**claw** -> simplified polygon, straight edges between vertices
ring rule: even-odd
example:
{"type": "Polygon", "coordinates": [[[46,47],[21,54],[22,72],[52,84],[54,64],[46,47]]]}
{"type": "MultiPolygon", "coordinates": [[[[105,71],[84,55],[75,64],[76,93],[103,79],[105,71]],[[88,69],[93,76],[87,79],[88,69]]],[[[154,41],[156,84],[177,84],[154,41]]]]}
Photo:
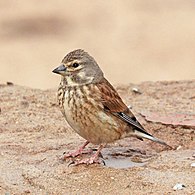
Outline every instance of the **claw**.
{"type": "Polygon", "coordinates": [[[75,161],[73,161],[69,163],[68,166],[69,168],[70,166],[75,164],[75,161]]]}

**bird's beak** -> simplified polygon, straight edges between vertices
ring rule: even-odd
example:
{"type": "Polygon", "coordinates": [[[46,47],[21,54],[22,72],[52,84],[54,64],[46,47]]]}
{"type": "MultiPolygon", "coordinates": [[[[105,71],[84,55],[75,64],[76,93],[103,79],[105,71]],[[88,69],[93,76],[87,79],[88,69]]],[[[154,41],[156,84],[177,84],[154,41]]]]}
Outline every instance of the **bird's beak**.
{"type": "Polygon", "coordinates": [[[66,70],[67,68],[63,65],[65,64],[61,64],[61,65],[57,67],[57,68],[52,71],[54,73],[59,74],[63,74],[66,70]]]}

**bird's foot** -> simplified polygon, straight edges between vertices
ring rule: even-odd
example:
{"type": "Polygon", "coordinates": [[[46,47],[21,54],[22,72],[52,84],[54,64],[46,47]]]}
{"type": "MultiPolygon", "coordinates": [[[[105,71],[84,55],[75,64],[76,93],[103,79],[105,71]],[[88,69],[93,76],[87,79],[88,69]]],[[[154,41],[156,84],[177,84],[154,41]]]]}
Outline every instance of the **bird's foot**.
{"type": "Polygon", "coordinates": [[[84,150],[79,149],[74,152],[71,152],[67,154],[63,153],[64,154],[63,158],[66,159],[72,157],[73,157],[73,158],[83,154],[90,154],[94,151],[92,149],[84,150]]]}
{"type": "Polygon", "coordinates": [[[94,155],[89,158],[87,158],[71,162],[69,165],[69,166],[73,164],[73,165],[77,165],[84,164],[88,165],[96,163],[99,164],[103,162],[104,166],[105,164],[105,162],[104,161],[99,159],[100,156],[102,156],[101,153],[102,148],[105,147],[106,144],[101,144],[98,149],[96,153],[94,155]]]}

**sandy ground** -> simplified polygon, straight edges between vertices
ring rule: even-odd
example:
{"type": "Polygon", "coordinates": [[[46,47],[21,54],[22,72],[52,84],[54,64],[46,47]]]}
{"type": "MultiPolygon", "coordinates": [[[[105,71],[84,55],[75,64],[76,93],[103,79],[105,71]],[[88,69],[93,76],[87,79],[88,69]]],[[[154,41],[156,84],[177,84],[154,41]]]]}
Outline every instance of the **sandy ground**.
{"type": "MultiPolygon", "coordinates": [[[[0,91],[0,181],[0,194],[195,194],[195,168],[190,165],[195,162],[195,126],[194,122],[195,115],[194,111],[195,105],[195,81],[178,81],[176,82],[145,82],[139,85],[130,84],[122,86],[118,86],[117,89],[127,104],[131,104],[134,112],[147,131],[162,139],[172,146],[172,150],[146,140],[142,141],[130,138],[118,141],[107,146],[102,152],[103,159],[106,165],[101,164],[88,166],[84,165],[76,166],[68,166],[73,159],[63,161],[60,159],[63,153],[72,151],[85,141],[74,133],[67,124],[61,114],[56,103],[56,89],[48,90],[40,90],[14,85],[0,84],[0,91]],[[148,118],[152,119],[151,113],[161,116],[172,116],[172,122],[168,121],[168,125],[157,122],[150,122],[148,118]],[[173,188],[178,182],[186,186],[181,190],[174,191],[173,188]],[[179,114],[186,117],[180,118],[180,125],[172,124],[179,114]],[[137,87],[141,93],[136,93],[132,91],[132,87],[137,87]],[[188,124],[182,125],[188,120],[188,124]]],[[[90,149],[98,146],[90,145],[90,149]]],[[[158,117],[152,120],[158,120],[158,117]]]]}

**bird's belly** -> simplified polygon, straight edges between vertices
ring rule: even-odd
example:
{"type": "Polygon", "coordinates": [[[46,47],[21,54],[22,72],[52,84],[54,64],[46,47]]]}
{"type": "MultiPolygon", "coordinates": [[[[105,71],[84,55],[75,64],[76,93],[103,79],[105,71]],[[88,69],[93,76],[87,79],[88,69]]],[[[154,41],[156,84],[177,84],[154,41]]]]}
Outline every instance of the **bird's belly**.
{"type": "Polygon", "coordinates": [[[115,116],[110,115],[110,114],[105,112],[104,110],[97,106],[97,108],[94,104],[87,102],[82,102],[79,100],[73,100],[73,97],[72,99],[66,98],[65,94],[64,109],[65,117],[70,126],[81,136],[85,139],[92,143],[96,144],[105,143],[109,143],[121,138],[121,131],[124,127],[121,126],[121,124],[115,116]]]}

